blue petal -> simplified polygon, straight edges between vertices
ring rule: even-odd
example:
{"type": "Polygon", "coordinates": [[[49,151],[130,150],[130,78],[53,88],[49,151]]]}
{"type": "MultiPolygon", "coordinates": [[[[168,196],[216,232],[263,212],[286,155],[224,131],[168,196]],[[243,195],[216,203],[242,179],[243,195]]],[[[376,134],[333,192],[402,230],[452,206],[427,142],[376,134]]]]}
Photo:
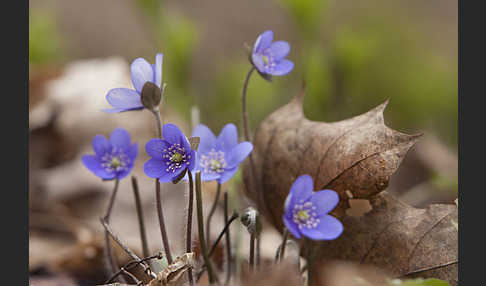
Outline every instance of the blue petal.
{"type": "Polygon", "coordinates": [[[218,137],[216,141],[216,149],[219,150],[229,151],[234,147],[236,146],[238,142],[237,143],[238,138],[237,129],[235,125],[231,123],[229,123],[224,126],[218,137]]]}
{"type": "MultiPolygon", "coordinates": [[[[202,172],[201,173],[201,180],[204,181],[212,181],[216,180],[220,178],[220,175],[218,174],[210,174],[202,172]]],[[[196,173],[192,173],[193,175],[196,173]]],[[[195,180],[195,177],[194,178],[195,180]]]]}
{"type": "Polygon", "coordinates": [[[158,53],[156,54],[155,63],[155,84],[160,88],[161,88],[162,76],[162,69],[163,59],[163,55],[162,53],[158,53]]]}
{"type": "Polygon", "coordinates": [[[225,158],[227,162],[229,168],[237,167],[251,152],[253,149],[253,145],[249,142],[241,142],[231,149],[230,154],[225,158]]]}
{"type": "Polygon", "coordinates": [[[204,154],[208,152],[213,148],[215,147],[216,138],[212,131],[206,126],[202,124],[198,124],[194,129],[191,136],[194,137],[199,137],[200,141],[198,149],[198,153],[200,154],[204,154]]]}
{"type": "Polygon", "coordinates": [[[137,143],[133,143],[127,150],[126,153],[129,158],[130,158],[131,162],[133,162],[135,161],[138,154],[138,145],[137,143]]]}
{"type": "Polygon", "coordinates": [[[112,133],[111,132],[110,141],[113,147],[116,147],[124,150],[130,147],[130,135],[125,129],[121,128],[116,128],[112,133]]]}
{"type": "Polygon", "coordinates": [[[253,53],[254,52],[260,52],[269,47],[273,39],[273,31],[269,30],[267,30],[258,36],[258,37],[254,45],[253,53]]]}
{"type": "Polygon", "coordinates": [[[221,176],[218,181],[222,184],[224,183],[233,177],[238,170],[238,167],[234,167],[236,168],[229,169],[225,169],[223,174],[221,174],[221,176]]]}
{"type": "Polygon", "coordinates": [[[301,175],[295,180],[290,189],[286,203],[288,207],[292,208],[294,204],[300,201],[305,201],[312,196],[313,192],[313,178],[309,175],[301,175]]]}
{"type": "Polygon", "coordinates": [[[117,174],[118,179],[121,179],[127,176],[132,170],[134,166],[134,163],[133,162],[131,163],[127,166],[126,167],[124,170],[118,173],[117,174]]]}
{"type": "Polygon", "coordinates": [[[168,173],[165,171],[167,167],[164,161],[152,158],[145,162],[143,168],[146,175],[152,178],[158,178],[163,176],[168,173]]]}
{"type": "Polygon", "coordinates": [[[303,227],[300,231],[303,235],[314,240],[334,240],[342,234],[343,230],[343,226],[341,222],[333,216],[328,215],[324,215],[319,217],[320,221],[318,225],[314,228],[307,228],[303,227]]]}
{"type": "Polygon", "coordinates": [[[159,138],[153,138],[148,141],[145,146],[146,153],[150,156],[156,159],[161,160],[163,159],[163,150],[169,148],[170,144],[163,140],[159,138]]]}
{"type": "Polygon", "coordinates": [[[97,176],[103,179],[111,179],[115,178],[115,174],[109,173],[101,166],[101,163],[98,158],[94,155],[83,155],[82,158],[82,162],[86,168],[87,168],[97,176]]]}
{"type": "Polygon", "coordinates": [[[117,112],[135,109],[142,109],[143,107],[140,96],[135,90],[124,88],[116,88],[108,91],[106,98],[109,104],[114,107],[115,111],[111,109],[106,110],[105,112],[117,112]]]}
{"type": "Polygon", "coordinates": [[[254,65],[258,70],[258,71],[262,73],[266,73],[265,67],[262,55],[258,54],[252,54],[252,61],[254,65]]]}
{"type": "Polygon", "coordinates": [[[145,59],[141,58],[136,58],[132,63],[130,68],[131,70],[131,77],[133,85],[135,89],[140,94],[144,85],[147,81],[153,82],[154,76],[154,72],[152,67],[145,59]]]}
{"type": "Polygon", "coordinates": [[[289,42],[281,41],[275,41],[277,42],[273,42],[270,46],[269,51],[275,61],[278,61],[286,57],[290,51],[290,45],[287,43],[289,42]]]}
{"type": "Polygon", "coordinates": [[[284,215],[283,218],[284,223],[286,227],[289,231],[295,238],[300,239],[301,236],[299,230],[297,226],[294,222],[290,220],[284,215]]]}
{"type": "Polygon", "coordinates": [[[339,201],[339,197],[337,193],[335,191],[331,190],[320,190],[322,191],[314,192],[312,195],[309,200],[316,208],[316,212],[319,214],[326,214],[328,213],[335,208],[339,201]]]}
{"type": "Polygon", "coordinates": [[[194,150],[190,150],[192,151],[188,154],[191,156],[189,160],[189,165],[187,166],[188,170],[193,171],[196,166],[196,157],[197,155],[195,151],[194,150]]]}
{"type": "Polygon", "coordinates": [[[284,59],[277,63],[277,64],[272,72],[270,72],[271,75],[278,76],[282,76],[287,74],[293,69],[294,65],[292,61],[285,59],[284,59]]]}
{"type": "Polygon", "coordinates": [[[112,147],[110,142],[105,136],[101,135],[97,135],[93,138],[92,142],[92,146],[94,151],[96,155],[100,157],[107,153],[111,152],[111,147],[112,147]]]}
{"type": "Polygon", "coordinates": [[[162,134],[164,139],[165,140],[172,145],[173,144],[181,144],[181,146],[184,142],[183,140],[185,137],[181,130],[174,124],[168,123],[163,126],[162,134]]]}

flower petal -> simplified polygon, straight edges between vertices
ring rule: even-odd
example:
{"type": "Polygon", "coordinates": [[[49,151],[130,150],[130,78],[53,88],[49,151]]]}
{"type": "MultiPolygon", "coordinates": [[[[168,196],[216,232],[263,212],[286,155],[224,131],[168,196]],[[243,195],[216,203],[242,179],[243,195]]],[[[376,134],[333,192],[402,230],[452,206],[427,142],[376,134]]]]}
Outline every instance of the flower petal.
{"type": "Polygon", "coordinates": [[[235,167],[231,169],[225,169],[223,173],[221,175],[218,181],[222,184],[224,183],[233,177],[238,170],[238,167],[235,167]]]}
{"type": "Polygon", "coordinates": [[[269,51],[275,61],[278,61],[282,59],[287,56],[290,51],[290,45],[285,41],[276,41],[271,44],[269,48],[269,51]]]}
{"type": "Polygon", "coordinates": [[[314,240],[333,240],[340,236],[343,231],[343,226],[341,222],[333,216],[328,215],[324,215],[319,217],[320,221],[318,225],[314,228],[306,228],[304,227],[299,230],[305,236],[314,240]]]}
{"type": "Polygon", "coordinates": [[[285,216],[283,216],[283,220],[286,227],[289,231],[295,238],[300,239],[301,236],[299,230],[297,226],[294,222],[290,220],[285,216]]]}
{"type": "Polygon", "coordinates": [[[197,155],[195,151],[191,149],[190,153],[189,154],[190,158],[189,161],[189,165],[187,165],[188,170],[193,171],[196,166],[196,157],[197,155]]]}
{"type": "Polygon", "coordinates": [[[110,137],[110,141],[113,147],[124,149],[124,150],[130,147],[130,135],[125,129],[121,128],[117,128],[111,133],[110,137]]]}
{"type": "Polygon", "coordinates": [[[185,136],[179,128],[174,124],[168,123],[163,126],[162,134],[165,141],[166,141],[172,145],[173,144],[180,144],[182,145],[184,143],[183,138],[185,138],[185,136]]]}
{"type": "Polygon", "coordinates": [[[97,135],[93,138],[92,142],[92,146],[94,151],[96,155],[100,157],[104,155],[106,153],[111,151],[112,146],[110,142],[105,136],[101,135],[97,135]]]}
{"type": "Polygon", "coordinates": [[[150,156],[156,159],[161,160],[163,159],[163,150],[170,147],[169,143],[159,138],[153,138],[148,141],[145,146],[146,153],[150,156]]]}
{"type": "Polygon", "coordinates": [[[132,161],[124,170],[118,173],[117,172],[117,177],[118,179],[122,179],[128,175],[132,170],[134,166],[134,164],[132,161]]]}
{"type": "Polygon", "coordinates": [[[162,53],[158,53],[156,54],[155,63],[155,69],[154,67],[155,75],[155,84],[160,88],[161,88],[162,76],[162,69],[163,59],[163,55],[162,53]]]}
{"type": "Polygon", "coordinates": [[[158,178],[163,176],[168,173],[164,170],[166,170],[166,165],[164,161],[152,158],[145,162],[143,168],[146,175],[152,178],[158,178]]]}
{"type": "Polygon", "coordinates": [[[263,56],[259,54],[252,54],[252,61],[254,65],[258,70],[258,71],[262,73],[266,73],[265,64],[264,66],[263,56]]]}
{"type": "Polygon", "coordinates": [[[213,149],[216,141],[216,138],[212,131],[205,125],[201,124],[198,124],[194,129],[191,136],[194,137],[199,137],[200,141],[198,149],[198,153],[205,153],[209,152],[212,147],[213,149]]]}
{"type": "Polygon", "coordinates": [[[269,47],[273,39],[273,31],[269,30],[267,30],[258,36],[258,37],[254,45],[253,53],[258,52],[260,52],[269,47]]]}
{"type": "Polygon", "coordinates": [[[152,67],[145,59],[141,58],[136,58],[132,63],[130,68],[131,72],[132,82],[135,89],[140,94],[144,85],[147,81],[153,82],[154,76],[154,72],[152,67]]]}
{"type": "Polygon", "coordinates": [[[313,192],[313,178],[309,175],[305,174],[298,177],[291,186],[290,191],[286,200],[286,207],[292,208],[294,204],[301,200],[305,201],[312,196],[313,192]]]}
{"type": "MultiPolygon", "coordinates": [[[[201,172],[201,180],[204,181],[211,181],[219,179],[221,176],[218,174],[212,174],[201,172]]],[[[195,178],[195,173],[191,173],[194,175],[194,180],[195,178]]]]}
{"type": "Polygon", "coordinates": [[[115,178],[115,174],[111,173],[108,173],[101,165],[101,163],[98,158],[94,155],[83,155],[82,158],[82,162],[86,168],[90,170],[92,172],[97,176],[103,179],[111,179],[115,178]]]}
{"type": "Polygon", "coordinates": [[[278,63],[270,74],[274,75],[275,76],[282,76],[287,74],[293,69],[294,65],[292,61],[285,59],[283,59],[278,63]]]}
{"type": "Polygon", "coordinates": [[[218,137],[216,141],[216,149],[219,150],[223,150],[228,151],[230,150],[237,145],[238,138],[237,129],[235,125],[231,123],[229,123],[224,126],[218,137]]]}
{"type": "Polygon", "coordinates": [[[133,143],[127,150],[126,153],[127,155],[130,159],[133,164],[138,154],[138,145],[137,143],[133,143]]]}
{"type": "MultiPolygon", "coordinates": [[[[121,111],[131,110],[136,109],[142,109],[143,107],[140,96],[135,90],[124,88],[117,88],[109,90],[106,96],[108,103],[116,109],[121,109],[121,111]]],[[[104,112],[110,112],[110,110],[104,112]]]]}
{"type": "Polygon", "coordinates": [[[312,195],[309,200],[309,201],[313,203],[314,206],[316,206],[316,212],[320,214],[326,214],[328,213],[335,208],[339,201],[339,197],[337,193],[335,191],[331,190],[320,190],[322,191],[314,192],[312,195]]]}
{"type": "Polygon", "coordinates": [[[225,157],[229,169],[230,168],[237,167],[251,152],[253,149],[253,145],[249,142],[241,142],[231,149],[231,151],[225,157]]]}

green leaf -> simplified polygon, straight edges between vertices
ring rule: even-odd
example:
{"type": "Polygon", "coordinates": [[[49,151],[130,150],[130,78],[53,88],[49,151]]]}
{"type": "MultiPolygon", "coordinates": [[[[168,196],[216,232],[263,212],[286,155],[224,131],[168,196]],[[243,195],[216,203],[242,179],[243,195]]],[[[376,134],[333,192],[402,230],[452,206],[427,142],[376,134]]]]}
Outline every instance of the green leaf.
{"type": "Polygon", "coordinates": [[[390,280],[389,283],[390,286],[449,286],[451,285],[447,282],[439,279],[432,278],[426,279],[419,278],[415,279],[411,279],[403,280],[398,279],[390,280]]]}

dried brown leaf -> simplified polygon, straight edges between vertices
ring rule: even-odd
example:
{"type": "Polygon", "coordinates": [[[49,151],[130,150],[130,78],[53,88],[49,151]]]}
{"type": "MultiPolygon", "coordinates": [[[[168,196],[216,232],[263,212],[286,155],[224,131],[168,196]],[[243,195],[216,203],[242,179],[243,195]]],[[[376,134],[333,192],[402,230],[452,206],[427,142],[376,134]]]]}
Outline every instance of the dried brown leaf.
{"type": "MultiPolygon", "coordinates": [[[[294,180],[303,173],[313,176],[315,190],[333,189],[340,195],[340,202],[332,213],[342,221],[344,226],[344,233],[336,241],[317,242],[313,245],[319,260],[338,259],[350,260],[373,265],[388,271],[395,276],[416,275],[424,277],[436,277],[457,284],[457,229],[453,226],[457,221],[457,207],[453,205],[433,205],[426,209],[417,209],[405,204],[385,193],[380,193],[387,187],[391,175],[396,171],[407,152],[421,135],[409,135],[390,129],[384,123],[383,112],[387,102],[361,115],[338,122],[328,123],[311,121],[304,116],[302,107],[303,93],[286,105],[275,111],[262,122],[257,131],[254,141],[254,150],[252,154],[256,167],[258,189],[245,189],[249,197],[256,201],[261,189],[265,207],[263,214],[281,231],[283,227],[282,216],[285,199],[294,180]],[[353,217],[346,214],[346,209],[350,209],[349,192],[353,199],[368,199],[373,209],[359,217],[353,217]]],[[[249,164],[245,164],[243,176],[247,187],[249,182],[249,164]]]]}

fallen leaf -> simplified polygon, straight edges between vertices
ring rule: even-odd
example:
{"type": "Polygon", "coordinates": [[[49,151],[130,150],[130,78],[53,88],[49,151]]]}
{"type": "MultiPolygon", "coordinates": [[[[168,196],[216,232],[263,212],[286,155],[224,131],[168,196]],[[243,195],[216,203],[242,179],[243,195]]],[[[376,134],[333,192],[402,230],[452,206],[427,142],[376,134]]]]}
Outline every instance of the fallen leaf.
{"type": "MultiPolygon", "coordinates": [[[[289,103],[269,115],[260,125],[255,136],[252,156],[255,163],[257,178],[257,188],[244,190],[248,196],[256,202],[261,194],[266,209],[260,210],[267,219],[282,232],[283,226],[282,217],[285,200],[291,185],[299,175],[308,174],[314,178],[314,190],[333,189],[340,195],[340,202],[331,214],[337,217],[343,222],[344,232],[339,238],[333,241],[314,242],[313,247],[319,260],[340,259],[373,265],[383,269],[398,277],[404,276],[437,277],[457,285],[457,268],[458,250],[457,231],[450,219],[457,221],[457,207],[453,205],[432,205],[425,209],[414,208],[394,198],[383,191],[388,185],[391,175],[396,171],[407,152],[421,135],[408,135],[391,129],[384,124],[383,112],[387,102],[361,115],[338,122],[328,123],[311,121],[304,116],[302,106],[303,92],[289,103]],[[350,208],[350,194],[355,199],[368,199],[373,209],[359,218],[346,215],[346,209],[350,208]]],[[[245,185],[249,186],[250,165],[246,161],[243,172],[245,185]]]]}

